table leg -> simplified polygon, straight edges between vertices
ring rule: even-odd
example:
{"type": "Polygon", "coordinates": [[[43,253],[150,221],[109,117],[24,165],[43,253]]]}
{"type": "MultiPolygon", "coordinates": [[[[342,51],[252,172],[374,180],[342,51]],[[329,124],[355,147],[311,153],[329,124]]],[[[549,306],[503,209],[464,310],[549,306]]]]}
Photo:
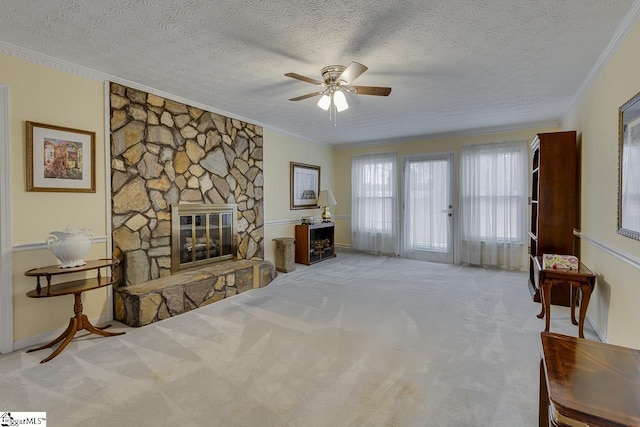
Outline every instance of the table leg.
{"type": "Polygon", "coordinates": [[[46,358],[39,363],[45,363],[52,359],[62,352],[71,341],[74,337],[78,330],[78,325],[77,318],[73,317],[70,322],[71,329],[66,336],[64,340],[53,353],[46,358]]]}
{"type": "Polygon", "coordinates": [[[542,299],[541,302],[542,306],[542,310],[538,317],[540,318],[545,317],[545,332],[549,332],[550,326],[550,307],[552,283],[550,280],[544,280],[541,284],[542,291],[541,294],[542,299]]]}
{"type": "Polygon", "coordinates": [[[575,308],[578,303],[579,298],[579,294],[578,290],[580,286],[580,283],[573,282],[569,282],[571,286],[571,290],[572,294],[571,297],[571,318],[572,324],[577,325],[579,324],[575,316],[575,308]]]}
{"type": "Polygon", "coordinates": [[[62,352],[78,332],[84,329],[92,333],[104,336],[115,336],[125,334],[125,332],[117,332],[115,333],[103,331],[107,328],[112,325],[108,325],[103,328],[97,327],[91,324],[86,315],[83,314],[83,307],[81,299],[81,292],[74,293],[74,312],[75,316],[70,319],[69,325],[63,333],[51,342],[43,346],[28,350],[27,352],[31,352],[40,350],[51,347],[61,341],[63,341],[54,352],[49,356],[41,361],[42,364],[52,359],[62,352]]]}
{"type": "Polygon", "coordinates": [[[539,293],[540,295],[540,300],[541,310],[539,314],[537,314],[537,318],[544,318],[545,314],[545,305],[544,300],[545,302],[544,295],[544,288],[542,282],[540,285],[540,289],[541,288],[539,293]]]}
{"type": "Polygon", "coordinates": [[[72,320],[75,318],[71,318],[68,326],[64,332],[59,336],[55,339],[49,343],[39,347],[27,350],[27,353],[37,351],[54,346],[56,344],[61,341],[69,334],[72,329],[74,325],[74,321],[72,320]]]}
{"type": "Polygon", "coordinates": [[[591,287],[586,283],[582,283],[580,287],[582,294],[582,300],[580,305],[579,324],[579,337],[584,339],[584,323],[587,309],[590,298],[591,292],[591,287]]]}
{"type": "Polygon", "coordinates": [[[90,323],[86,315],[83,314],[81,320],[82,318],[82,328],[90,332],[98,335],[110,337],[111,336],[116,336],[125,334],[125,332],[108,332],[104,330],[112,325],[108,325],[104,327],[97,327],[90,323]]]}

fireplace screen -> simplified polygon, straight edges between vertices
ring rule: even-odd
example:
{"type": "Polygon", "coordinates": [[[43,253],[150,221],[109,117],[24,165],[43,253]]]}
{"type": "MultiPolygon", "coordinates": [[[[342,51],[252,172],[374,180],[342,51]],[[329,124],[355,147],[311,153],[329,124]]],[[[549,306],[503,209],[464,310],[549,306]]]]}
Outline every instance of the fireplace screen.
{"type": "Polygon", "coordinates": [[[172,252],[172,272],[176,272],[181,270],[228,259],[235,257],[237,249],[237,229],[236,225],[237,209],[235,204],[183,204],[172,207],[172,234],[171,238],[172,252]]]}

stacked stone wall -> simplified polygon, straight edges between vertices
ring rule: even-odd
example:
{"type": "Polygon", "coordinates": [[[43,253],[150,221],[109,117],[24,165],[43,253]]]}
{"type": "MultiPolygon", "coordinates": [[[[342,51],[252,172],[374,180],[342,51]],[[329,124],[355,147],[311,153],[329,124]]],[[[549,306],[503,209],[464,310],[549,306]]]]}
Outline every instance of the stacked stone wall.
{"type": "Polygon", "coordinates": [[[262,127],[226,117],[118,84],[110,83],[112,221],[114,255],[124,259],[123,285],[133,285],[171,275],[171,206],[181,203],[238,204],[238,259],[264,259],[263,178],[263,132],[262,127]]]}

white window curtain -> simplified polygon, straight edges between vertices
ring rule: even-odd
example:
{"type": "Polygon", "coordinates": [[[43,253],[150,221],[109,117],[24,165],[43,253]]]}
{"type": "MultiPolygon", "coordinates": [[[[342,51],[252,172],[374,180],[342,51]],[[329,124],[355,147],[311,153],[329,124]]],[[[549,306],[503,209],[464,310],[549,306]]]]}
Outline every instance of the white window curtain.
{"type": "Polygon", "coordinates": [[[394,255],[398,255],[397,196],[397,162],[395,152],[377,155],[359,156],[352,158],[352,180],[351,245],[353,249],[367,252],[394,255]]]}
{"type": "Polygon", "coordinates": [[[525,270],[527,263],[526,227],[527,209],[528,167],[528,147],[525,141],[468,146],[463,147],[461,152],[460,201],[459,217],[460,223],[460,262],[466,264],[525,270]]]}

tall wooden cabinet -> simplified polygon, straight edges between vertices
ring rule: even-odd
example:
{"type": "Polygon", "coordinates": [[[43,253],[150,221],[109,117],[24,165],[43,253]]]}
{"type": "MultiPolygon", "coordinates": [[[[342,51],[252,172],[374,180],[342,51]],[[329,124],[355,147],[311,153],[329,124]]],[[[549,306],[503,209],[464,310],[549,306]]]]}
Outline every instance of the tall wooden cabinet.
{"type": "MultiPolygon", "coordinates": [[[[576,131],[571,131],[538,134],[531,144],[533,156],[531,205],[530,252],[529,280],[528,287],[535,302],[540,302],[540,289],[536,282],[535,257],[545,253],[558,254],[574,254],[574,239],[573,230],[576,224],[577,184],[576,131]]],[[[568,284],[564,286],[553,286],[551,304],[570,306],[571,288],[568,284]]]]}

